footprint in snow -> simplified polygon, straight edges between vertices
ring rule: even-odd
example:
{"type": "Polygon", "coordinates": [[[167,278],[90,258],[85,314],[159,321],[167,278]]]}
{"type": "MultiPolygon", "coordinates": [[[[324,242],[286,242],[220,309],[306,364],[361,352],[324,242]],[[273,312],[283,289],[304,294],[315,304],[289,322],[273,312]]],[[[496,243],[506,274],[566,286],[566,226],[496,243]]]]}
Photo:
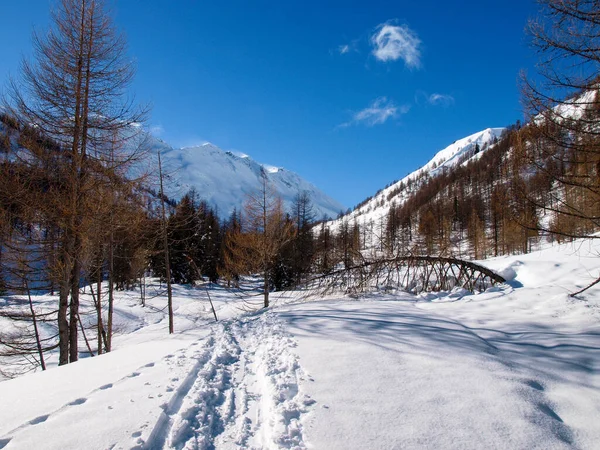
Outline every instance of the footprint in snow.
{"type": "Polygon", "coordinates": [[[47,415],[43,415],[38,417],[34,419],[29,422],[32,425],[34,425],[45,422],[49,417],[50,416],[48,413],[47,415]]]}
{"type": "Polygon", "coordinates": [[[313,399],[309,397],[307,397],[303,400],[303,404],[306,406],[311,406],[317,403],[316,400],[313,399]]]}
{"type": "Polygon", "coordinates": [[[545,414],[553,419],[563,423],[563,420],[558,415],[551,407],[546,404],[542,403],[541,403],[537,405],[540,411],[541,411],[545,414]]]}
{"type": "Polygon", "coordinates": [[[528,380],[524,383],[528,386],[539,391],[544,391],[544,387],[538,382],[534,380],[528,380]]]}
{"type": "Polygon", "coordinates": [[[68,403],[69,406],[75,406],[80,405],[86,402],[87,400],[87,398],[80,398],[68,403]]]}
{"type": "Polygon", "coordinates": [[[105,390],[109,389],[113,387],[113,384],[111,383],[104,385],[100,387],[99,386],[99,390],[105,390]]]}

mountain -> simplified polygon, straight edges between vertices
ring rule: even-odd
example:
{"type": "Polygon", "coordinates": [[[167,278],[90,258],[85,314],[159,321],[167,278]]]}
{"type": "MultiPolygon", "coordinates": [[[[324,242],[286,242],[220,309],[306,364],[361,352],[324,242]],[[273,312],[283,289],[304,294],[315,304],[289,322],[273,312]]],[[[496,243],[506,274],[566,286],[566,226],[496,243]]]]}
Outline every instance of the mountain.
{"type": "MultiPolygon", "coordinates": [[[[241,210],[246,195],[258,191],[261,185],[261,177],[263,173],[282,198],[287,212],[291,209],[294,199],[299,193],[306,192],[311,200],[315,219],[330,219],[338,216],[346,207],[294,172],[282,168],[256,162],[249,155],[223,150],[210,143],[192,147],[176,148],[146,132],[141,131],[140,125],[135,124],[124,135],[126,143],[126,153],[137,154],[142,147],[147,152],[152,166],[157,167],[156,155],[160,152],[163,166],[165,194],[172,199],[177,200],[194,187],[200,198],[216,209],[217,214],[222,218],[228,217],[234,209],[241,210]]],[[[18,124],[0,110],[0,152],[20,145],[20,133],[18,124]]],[[[141,175],[147,167],[133,165],[129,174],[134,178],[141,175]]]]}
{"type": "Polygon", "coordinates": [[[297,174],[282,168],[256,162],[248,155],[223,150],[209,143],[194,147],[174,148],[153,137],[151,145],[153,151],[161,150],[168,181],[165,187],[166,194],[172,198],[179,198],[192,188],[196,190],[200,197],[216,209],[221,217],[227,217],[234,209],[241,210],[245,195],[259,190],[261,183],[261,173],[265,175],[283,199],[285,207],[289,210],[296,194],[306,191],[313,203],[313,211],[317,219],[336,217],[345,207],[297,174]]]}
{"type": "Polygon", "coordinates": [[[352,222],[356,221],[362,224],[372,221],[377,222],[387,215],[392,204],[400,206],[427,181],[442,174],[447,173],[456,167],[477,159],[486,151],[499,141],[505,129],[503,128],[489,128],[458,140],[440,151],[425,165],[383,189],[357,206],[354,210],[342,218],[330,222],[331,229],[335,231],[341,222],[346,221],[352,222]]]}

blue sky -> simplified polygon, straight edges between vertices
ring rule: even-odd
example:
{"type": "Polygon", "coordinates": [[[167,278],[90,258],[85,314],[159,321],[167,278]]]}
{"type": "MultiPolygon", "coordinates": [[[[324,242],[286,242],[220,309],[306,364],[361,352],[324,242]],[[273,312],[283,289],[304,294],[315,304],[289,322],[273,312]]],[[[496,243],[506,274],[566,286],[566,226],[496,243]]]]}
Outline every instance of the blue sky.
{"type": "MultiPolygon", "coordinates": [[[[523,31],[527,20],[537,14],[534,0],[394,1],[269,1],[129,0],[113,2],[116,22],[128,37],[130,55],[137,61],[137,74],[132,90],[139,101],[154,105],[148,127],[153,127],[162,139],[175,146],[193,145],[209,141],[222,148],[247,153],[256,160],[295,171],[349,207],[427,162],[436,152],[460,138],[486,128],[509,125],[522,118],[517,81],[519,70],[532,68],[536,60],[523,31]]],[[[3,5],[3,22],[0,33],[3,44],[0,54],[0,84],[17,71],[20,56],[29,54],[32,27],[43,30],[48,24],[50,0],[29,0],[3,5]]]]}

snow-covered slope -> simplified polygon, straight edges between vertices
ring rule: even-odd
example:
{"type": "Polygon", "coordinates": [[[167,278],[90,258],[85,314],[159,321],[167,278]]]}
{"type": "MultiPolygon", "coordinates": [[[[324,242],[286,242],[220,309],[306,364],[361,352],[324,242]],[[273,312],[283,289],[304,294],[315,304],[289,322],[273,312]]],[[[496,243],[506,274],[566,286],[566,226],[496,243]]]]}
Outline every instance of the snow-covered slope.
{"type": "Polygon", "coordinates": [[[424,181],[430,177],[434,177],[458,165],[465,164],[472,158],[477,158],[499,139],[505,128],[489,128],[458,140],[439,152],[425,165],[382,190],[342,219],[333,221],[329,225],[335,230],[342,220],[347,220],[351,222],[355,220],[362,224],[372,221],[376,223],[387,214],[392,203],[400,205],[407,199],[409,194],[413,191],[424,181]],[[412,189],[408,189],[408,184],[412,184],[412,189]],[[393,194],[393,198],[388,198],[393,194]]]}
{"type": "Polygon", "coordinates": [[[247,155],[225,151],[210,143],[194,147],[174,148],[159,140],[152,139],[151,146],[162,153],[169,182],[165,188],[167,195],[173,198],[179,198],[191,188],[195,188],[200,197],[216,208],[220,217],[227,217],[235,208],[240,209],[247,194],[257,191],[261,185],[261,176],[263,172],[282,198],[287,209],[291,207],[294,197],[299,193],[306,191],[313,203],[313,210],[317,219],[325,217],[332,218],[337,216],[339,212],[345,210],[344,206],[295,173],[282,168],[258,163],[247,155]]]}
{"type": "MultiPolygon", "coordinates": [[[[548,246],[542,251],[487,260],[483,262],[512,280],[475,296],[461,290],[416,296],[405,293],[373,293],[359,300],[340,296],[296,301],[292,292],[272,294],[273,308],[263,309],[258,301],[215,285],[208,286],[220,320],[215,324],[204,288],[174,287],[175,334],[169,336],[164,294],[157,283],[148,286],[147,306],[141,307],[138,292],[118,291],[115,300],[115,321],[118,331],[113,342],[113,352],[56,368],[56,353],[47,356],[51,369],[0,383],[0,450],[53,449],[295,449],[571,449],[596,450],[600,441],[600,291],[597,287],[574,299],[567,295],[592,281],[600,271],[599,242],[579,241],[572,244],[548,246]],[[253,303],[257,311],[245,313],[253,303]]],[[[82,294],[82,319],[91,332],[94,307],[91,295],[82,294]]],[[[55,309],[56,298],[48,295],[33,299],[40,311],[55,309]]]]}
{"type": "MultiPolygon", "coordinates": [[[[148,172],[158,174],[157,153],[161,153],[165,194],[170,198],[177,200],[194,187],[199,197],[213,207],[221,218],[227,218],[235,207],[239,212],[247,195],[260,189],[263,172],[283,200],[286,211],[290,211],[295,197],[300,193],[306,192],[311,200],[314,214],[316,220],[336,218],[346,207],[297,174],[282,168],[256,162],[247,155],[225,151],[214,145],[209,143],[194,147],[176,148],[142,130],[140,125],[134,125],[125,134],[125,146],[123,154],[134,154],[147,153],[149,167],[145,164],[133,165],[129,168],[131,176],[135,178],[148,172]]],[[[14,148],[18,148],[18,131],[12,130],[10,140],[14,148]]],[[[0,121],[0,139],[7,131],[7,126],[0,121]]],[[[153,187],[158,192],[158,175],[153,187]]]]}
{"type": "Polygon", "coordinates": [[[504,128],[489,128],[459,140],[437,153],[429,163],[416,172],[429,172],[430,176],[434,176],[438,173],[462,163],[478,154],[478,150],[482,152],[484,151],[499,138],[504,130],[504,128]]]}

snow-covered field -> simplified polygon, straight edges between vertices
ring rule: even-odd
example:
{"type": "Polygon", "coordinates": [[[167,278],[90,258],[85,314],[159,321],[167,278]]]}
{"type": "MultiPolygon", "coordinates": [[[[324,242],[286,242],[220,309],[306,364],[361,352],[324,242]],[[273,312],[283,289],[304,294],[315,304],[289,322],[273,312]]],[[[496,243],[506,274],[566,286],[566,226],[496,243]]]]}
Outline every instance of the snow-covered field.
{"type": "Polygon", "coordinates": [[[415,295],[403,294],[374,294],[357,300],[346,297],[307,300],[274,294],[274,308],[248,312],[248,302],[218,286],[209,290],[221,320],[215,325],[204,290],[180,287],[176,290],[176,334],[168,337],[163,298],[153,298],[144,309],[134,293],[121,297],[117,310],[118,335],[112,353],[0,383],[0,449],[183,449],[282,448],[353,449],[429,448],[434,449],[521,449],[600,448],[600,287],[574,299],[567,295],[595,279],[600,272],[600,245],[581,243],[550,247],[531,254],[487,260],[484,264],[511,277],[507,284],[474,296],[458,292],[415,295]]]}

